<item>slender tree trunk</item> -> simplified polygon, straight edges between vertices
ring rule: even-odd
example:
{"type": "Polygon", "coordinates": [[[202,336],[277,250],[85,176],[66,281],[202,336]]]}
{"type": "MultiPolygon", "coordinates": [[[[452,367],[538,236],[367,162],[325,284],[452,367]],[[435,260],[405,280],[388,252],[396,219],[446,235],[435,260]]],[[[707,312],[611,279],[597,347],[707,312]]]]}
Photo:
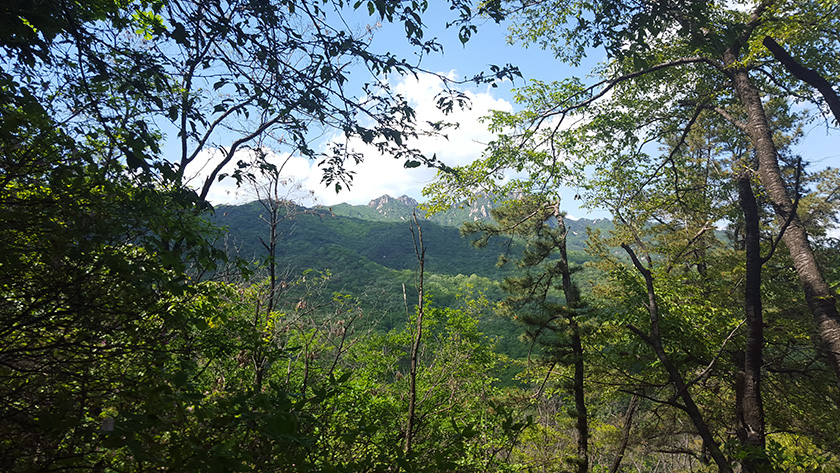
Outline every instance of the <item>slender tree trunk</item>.
{"type": "Polygon", "coordinates": [[[738,176],[739,201],[745,220],[745,238],[746,260],[745,291],[744,305],[747,330],[747,339],[744,353],[743,368],[739,374],[737,381],[736,411],[738,424],[736,430],[738,438],[747,451],[747,455],[742,464],[744,473],[767,471],[770,466],[765,450],[765,423],[761,391],[761,377],[763,340],[763,322],[761,296],[761,274],[763,261],[760,252],[759,216],[758,207],[752,190],[749,171],[745,171],[738,176]]]}
{"type": "Polygon", "coordinates": [[[566,248],[566,231],[564,219],[558,208],[554,214],[559,224],[559,230],[562,236],[558,245],[558,250],[562,267],[562,283],[564,294],[569,312],[568,318],[570,323],[572,348],[574,359],[574,392],[576,412],[576,428],[578,432],[577,447],[577,473],[588,473],[589,467],[588,442],[589,438],[587,409],[585,401],[584,380],[584,356],[579,326],[576,319],[576,311],[579,306],[579,298],[576,290],[572,283],[566,248]]]}
{"type": "MultiPolygon", "coordinates": [[[[255,342],[254,349],[252,356],[252,361],[254,366],[255,372],[254,388],[256,392],[261,392],[263,383],[264,369],[266,361],[266,356],[258,338],[255,342]]],[[[253,323],[254,330],[259,330],[262,310],[259,298],[256,302],[253,323]]]]}
{"type": "Polygon", "coordinates": [[[665,351],[662,343],[658,308],[652,272],[641,263],[633,250],[626,244],[622,244],[622,248],[627,252],[636,268],[645,280],[648,297],[647,307],[650,319],[650,335],[646,334],[633,325],[627,327],[639,336],[652,348],[668,374],[670,381],[676,390],[676,394],[683,402],[682,408],[691,420],[721,473],[733,473],[732,467],[722,452],[709,427],[693,399],[681,374],[665,351]]]}
{"type": "MultiPolygon", "coordinates": [[[[275,173],[266,187],[266,195],[262,196],[257,192],[259,202],[265,208],[269,215],[266,221],[269,226],[269,240],[267,244],[260,236],[260,241],[268,253],[269,285],[267,303],[265,309],[265,322],[269,319],[276,303],[277,282],[276,277],[276,264],[277,242],[279,237],[278,228],[280,221],[280,212],[281,204],[278,193],[280,176],[275,173]]],[[[262,348],[258,341],[253,359],[255,368],[255,390],[261,393],[265,372],[268,367],[268,357],[262,348]]],[[[262,331],[263,320],[261,316],[260,304],[258,302],[254,320],[255,330],[262,331]]]]}
{"type": "Polygon", "coordinates": [[[632,419],[638,405],[639,398],[638,394],[634,393],[631,398],[627,411],[625,415],[621,441],[619,445],[615,456],[608,473],[617,473],[619,469],[625,453],[629,440],[630,433],[632,426],[632,419]]]}
{"type": "Polygon", "coordinates": [[[588,440],[589,439],[588,420],[588,414],[584,394],[584,359],[579,326],[573,316],[570,321],[572,332],[572,347],[574,358],[574,392],[576,412],[576,428],[578,432],[577,447],[577,457],[578,473],[587,473],[589,469],[588,440]]]}
{"type": "MultiPolygon", "coordinates": [[[[279,223],[279,211],[276,201],[271,201],[272,197],[268,195],[267,200],[261,202],[269,211],[270,216],[268,221],[270,230],[269,235],[269,243],[267,244],[260,238],[262,243],[268,252],[269,274],[269,283],[267,305],[265,309],[265,321],[269,319],[275,305],[276,289],[276,244],[278,236],[277,227],[279,223]]],[[[254,357],[254,362],[256,371],[255,380],[255,388],[257,392],[261,392],[262,388],[265,371],[267,367],[267,357],[259,347],[254,357]]],[[[261,312],[258,303],[256,311],[256,315],[254,325],[257,330],[262,330],[261,312]]]]}
{"type": "Polygon", "coordinates": [[[795,205],[787,193],[777,159],[778,153],[772,138],[772,132],[762,104],[760,94],[751,81],[747,70],[737,66],[737,54],[729,50],[724,56],[726,66],[731,68],[729,74],[734,84],[735,93],[748,114],[747,131],[759,162],[758,173],[776,214],[779,225],[786,228],[782,237],[789,251],[804,291],[805,297],[816,324],[817,331],[830,363],[840,382],[840,316],[837,309],[835,295],[830,289],[819,269],[804,226],[796,212],[795,205]]]}
{"type": "Polygon", "coordinates": [[[407,422],[404,441],[404,451],[408,453],[411,449],[416,426],[416,399],[417,395],[416,380],[419,350],[422,334],[424,310],[424,272],[425,248],[423,244],[422,231],[417,218],[416,213],[413,217],[413,224],[411,228],[412,237],[414,242],[416,255],[419,264],[418,289],[418,303],[417,318],[413,342],[410,353],[409,392],[409,402],[407,422]],[[415,238],[414,226],[416,225],[419,234],[415,238]]]}

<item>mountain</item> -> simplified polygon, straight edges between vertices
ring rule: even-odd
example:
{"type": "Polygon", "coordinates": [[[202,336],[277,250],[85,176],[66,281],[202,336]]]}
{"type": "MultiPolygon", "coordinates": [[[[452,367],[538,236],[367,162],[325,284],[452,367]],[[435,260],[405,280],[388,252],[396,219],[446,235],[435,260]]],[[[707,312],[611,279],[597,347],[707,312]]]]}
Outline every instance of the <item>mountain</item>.
{"type": "Polygon", "coordinates": [[[485,198],[479,198],[474,204],[433,215],[427,216],[424,211],[420,209],[416,200],[405,195],[395,198],[388,195],[384,195],[370,201],[366,206],[360,205],[353,205],[344,203],[332,206],[318,206],[317,209],[325,210],[338,216],[352,217],[372,221],[406,221],[416,213],[419,218],[441,225],[458,227],[465,221],[490,219],[490,211],[493,207],[492,199],[485,198]]]}
{"type": "MultiPolygon", "coordinates": [[[[365,206],[352,206],[344,204],[331,209],[295,207],[285,214],[277,226],[280,236],[277,256],[278,262],[301,271],[308,269],[352,270],[357,273],[358,268],[377,267],[393,270],[414,270],[417,265],[411,233],[407,222],[416,203],[389,198],[381,198],[373,201],[383,205],[365,206]],[[338,213],[342,210],[352,216],[343,216],[338,213]]],[[[439,224],[433,221],[421,221],[423,237],[426,248],[426,270],[443,275],[473,274],[497,280],[510,273],[510,269],[496,267],[496,261],[503,248],[497,244],[496,249],[477,249],[461,236],[458,228],[439,224]]],[[[264,219],[265,209],[257,202],[236,206],[220,206],[216,209],[215,222],[228,229],[229,252],[233,252],[247,260],[260,259],[267,254],[260,240],[267,238],[268,226],[264,219]]]]}
{"type": "MultiPolygon", "coordinates": [[[[366,206],[343,203],[329,207],[319,206],[313,208],[318,210],[325,211],[336,216],[356,218],[369,221],[387,221],[391,222],[400,221],[406,221],[411,218],[418,204],[414,199],[404,195],[400,197],[396,198],[386,195],[372,200],[366,206]]],[[[418,210],[418,215],[422,218],[425,214],[418,210]]]]}
{"type": "MultiPolygon", "coordinates": [[[[330,273],[325,288],[327,295],[337,292],[356,296],[369,311],[379,314],[377,329],[387,330],[405,323],[405,301],[416,301],[416,271],[418,265],[408,221],[417,209],[417,202],[406,196],[397,197],[382,196],[365,205],[340,204],[332,207],[312,207],[289,206],[278,224],[279,235],[276,258],[281,279],[291,281],[310,270],[330,273]]],[[[425,247],[426,290],[437,307],[456,307],[459,293],[483,294],[492,302],[506,297],[498,282],[515,271],[512,265],[496,266],[499,255],[506,252],[515,260],[520,250],[519,244],[500,239],[481,249],[475,248],[460,234],[459,225],[466,220],[489,219],[493,203],[488,199],[471,206],[422,219],[420,223],[425,247]]],[[[226,237],[218,243],[230,254],[254,262],[264,261],[267,253],[262,243],[269,236],[265,209],[258,201],[242,205],[217,207],[213,219],[227,230],[226,237]]],[[[496,339],[500,351],[514,358],[525,356],[526,346],[517,340],[522,328],[511,320],[484,316],[479,322],[482,331],[496,339]]],[[[572,262],[581,263],[589,258],[584,252],[587,226],[611,229],[609,220],[569,220],[569,257],[572,262]]]]}
{"type": "MultiPolygon", "coordinates": [[[[366,205],[353,205],[345,203],[332,206],[317,206],[313,208],[335,215],[373,221],[383,221],[390,222],[407,221],[416,213],[419,218],[440,225],[460,228],[461,224],[467,221],[491,220],[491,210],[497,205],[493,199],[486,197],[480,197],[471,204],[463,204],[457,208],[429,216],[420,208],[416,200],[405,195],[395,198],[388,195],[384,195],[371,201],[366,205]]],[[[570,232],[569,245],[581,250],[585,247],[582,243],[586,236],[586,228],[590,227],[605,230],[613,229],[612,222],[606,219],[567,218],[566,223],[570,232]]]]}
{"type": "MultiPolygon", "coordinates": [[[[279,236],[276,257],[277,264],[291,277],[307,270],[329,271],[333,274],[330,284],[333,290],[360,294],[370,287],[399,286],[404,283],[413,287],[417,261],[408,221],[417,209],[417,202],[406,196],[397,198],[382,196],[365,205],[342,204],[330,207],[312,207],[290,206],[283,214],[278,226],[279,236]]],[[[421,220],[423,238],[426,249],[425,267],[427,272],[445,278],[474,275],[489,281],[499,281],[516,271],[511,265],[497,267],[498,257],[504,252],[514,260],[520,251],[517,243],[499,239],[480,249],[472,246],[468,238],[461,237],[459,227],[463,221],[489,218],[492,201],[486,199],[471,206],[421,220]]],[[[263,261],[268,254],[262,242],[268,238],[268,225],[265,219],[266,211],[258,201],[236,206],[217,206],[214,222],[227,229],[226,237],[220,246],[224,245],[227,252],[248,261],[263,261]]],[[[569,233],[568,244],[570,261],[581,263],[589,259],[585,251],[586,227],[611,228],[610,220],[568,220],[569,233]]]]}

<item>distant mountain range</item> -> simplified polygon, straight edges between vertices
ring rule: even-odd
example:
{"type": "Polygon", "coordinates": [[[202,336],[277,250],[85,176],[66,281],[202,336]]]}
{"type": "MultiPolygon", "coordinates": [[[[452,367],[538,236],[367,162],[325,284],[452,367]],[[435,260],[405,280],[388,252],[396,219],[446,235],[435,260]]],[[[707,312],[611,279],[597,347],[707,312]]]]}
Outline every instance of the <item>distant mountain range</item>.
{"type": "MultiPolygon", "coordinates": [[[[480,197],[473,203],[469,205],[465,204],[456,208],[429,216],[420,208],[416,200],[406,195],[394,198],[388,195],[384,195],[370,201],[367,205],[353,205],[345,203],[329,206],[317,206],[313,208],[328,211],[335,215],[362,219],[372,221],[407,221],[416,212],[418,216],[426,220],[440,225],[460,227],[466,221],[491,220],[490,212],[496,205],[492,199],[485,197],[480,197]]],[[[572,231],[585,231],[586,227],[612,228],[611,222],[607,219],[580,219],[568,217],[567,224],[572,231]]]]}
{"type": "MultiPolygon", "coordinates": [[[[320,267],[328,262],[314,260],[304,249],[338,246],[379,265],[394,269],[413,268],[416,264],[408,223],[415,213],[420,217],[428,250],[427,269],[442,270],[447,274],[476,274],[496,280],[504,273],[494,266],[502,248],[475,249],[460,234],[459,227],[466,221],[491,220],[490,210],[495,206],[491,199],[481,198],[471,205],[428,216],[419,208],[416,200],[407,196],[394,197],[384,195],[364,205],[341,204],[330,206],[315,206],[311,208],[293,206],[278,226],[283,236],[279,247],[281,253],[320,267]]],[[[266,253],[259,238],[265,238],[268,230],[267,224],[261,216],[266,210],[257,202],[234,206],[219,206],[216,211],[216,221],[229,229],[229,233],[243,257],[258,257],[266,253]]],[[[571,254],[584,252],[587,227],[611,229],[613,224],[607,219],[568,219],[569,237],[567,243],[571,254]]]]}
{"type": "Polygon", "coordinates": [[[320,206],[315,208],[325,209],[336,215],[362,219],[372,221],[406,221],[416,212],[419,217],[437,224],[447,226],[459,226],[466,221],[483,220],[490,219],[490,210],[493,206],[492,200],[485,198],[481,198],[471,205],[428,216],[419,208],[416,200],[405,195],[395,198],[388,195],[384,195],[371,201],[365,206],[342,203],[331,207],[320,206]]]}
{"type": "MultiPolygon", "coordinates": [[[[394,198],[386,195],[373,200],[367,205],[341,204],[329,207],[318,206],[310,208],[291,205],[278,224],[279,236],[276,259],[282,278],[296,278],[308,270],[330,271],[326,294],[337,292],[354,295],[371,310],[381,315],[379,329],[388,330],[405,322],[405,300],[416,300],[416,271],[418,266],[408,221],[415,211],[422,215],[415,200],[405,196],[394,198]]],[[[469,206],[421,219],[426,255],[425,262],[427,289],[437,307],[453,307],[457,305],[457,294],[467,292],[482,293],[490,300],[500,300],[506,296],[497,283],[515,271],[511,264],[497,266],[498,257],[505,252],[515,259],[520,249],[516,242],[498,240],[481,249],[473,247],[467,238],[461,237],[459,228],[462,222],[489,219],[493,203],[487,198],[469,206]]],[[[227,237],[219,242],[229,253],[250,261],[264,261],[267,253],[262,243],[268,239],[267,211],[258,201],[236,206],[217,206],[214,221],[227,229],[227,237]]],[[[516,339],[522,328],[510,320],[490,317],[480,320],[481,329],[498,340],[499,350],[515,357],[524,356],[525,345],[516,339]]],[[[586,227],[612,228],[610,220],[567,220],[570,232],[568,243],[570,261],[579,264],[589,259],[585,251],[586,227]]]]}

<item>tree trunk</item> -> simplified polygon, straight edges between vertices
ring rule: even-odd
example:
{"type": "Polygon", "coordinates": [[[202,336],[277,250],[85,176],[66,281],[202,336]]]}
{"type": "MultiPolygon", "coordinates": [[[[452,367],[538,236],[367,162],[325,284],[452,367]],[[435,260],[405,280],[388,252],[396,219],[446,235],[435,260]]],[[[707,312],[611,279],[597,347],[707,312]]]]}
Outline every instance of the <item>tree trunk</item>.
{"type": "Polygon", "coordinates": [[[829,361],[840,383],[840,315],[837,310],[835,297],[819,270],[804,227],[796,212],[796,208],[785,188],[777,158],[778,154],[772,138],[772,132],[762,104],[759,92],[752,83],[747,70],[737,65],[737,55],[729,50],[724,56],[725,62],[734,85],[736,95],[744,107],[748,115],[747,130],[759,162],[758,173],[775,212],[779,225],[786,228],[782,237],[789,251],[803,288],[807,303],[815,321],[820,339],[829,361]]]}
{"type": "Polygon", "coordinates": [[[634,393],[631,397],[627,411],[624,420],[624,426],[622,432],[622,438],[613,461],[609,469],[609,473],[617,473],[625,454],[626,448],[629,442],[630,433],[632,426],[632,420],[639,401],[639,394],[634,393]]]}
{"type": "Polygon", "coordinates": [[[574,392],[576,412],[576,428],[578,432],[577,449],[578,463],[578,473],[587,473],[589,469],[588,440],[589,435],[588,426],[588,416],[584,393],[584,365],[583,352],[580,334],[580,330],[576,321],[573,316],[570,321],[572,332],[572,346],[574,357],[574,392]]]}
{"type": "Polygon", "coordinates": [[[411,450],[416,427],[416,401],[417,393],[416,380],[418,365],[419,350],[422,338],[422,334],[424,310],[424,275],[425,249],[422,234],[422,229],[415,213],[410,223],[410,229],[415,247],[415,251],[419,266],[418,273],[418,307],[415,331],[410,353],[409,392],[409,401],[407,423],[404,441],[404,450],[407,454],[411,450]],[[416,224],[418,234],[415,238],[414,228],[416,224]]]}
{"type": "Polygon", "coordinates": [[[570,324],[572,348],[574,359],[574,391],[576,414],[576,428],[578,432],[577,447],[577,473],[588,473],[589,467],[588,442],[589,438],[587,409],[585,401],[584,380],[584,357],[579,326],[576,319],[576,311],[580,305],[577,290],[572,284],[566,248],[566,229],[563,215],[559,211],[559,204],[554,213],[559,225],[559,230],[562,236],[558,245],[558,252],[561,260],[562,284],[567,307],[569,311],[568,318],[570,324]]]}
{"type": "Polygon", "coordinates": [[[662,343],[658,307],[652,272],[641,263],[635,253],[629,245],[622,243],[622,248],[628,253],[635,267],[645,280],[648,298],[647,307],[650,319],[650,335],[646,334],[634,326],[629,324],[628,328],[642,338],[653,350],[668,374],[671,383],[676,391],[676,396],[683,400],[682,408],[688,415],[721,473],[732,473],[733,469],[721,450],[710,429],[689,391],[684,379],[676,366],[666,352],[662,343]]]}
{"type": "Polygon", "coordinates": [[[745,171],[738,176],[739,202],[745,218],[745,238],[746,260],[745,291],[744,305],[747,330],[747,337],[742,368],[737,380],[736,394],[737,435],[747,454],[742,464],[744,473],[767,471],[770,466],[765,450],[765,423],[762,399],[760,390],[761,378],[763,339],[763,322],[761,296],[761,274],[763,262],[760,253],[760,243],[758,207],[752,190],[749,171],[745,171]]]}

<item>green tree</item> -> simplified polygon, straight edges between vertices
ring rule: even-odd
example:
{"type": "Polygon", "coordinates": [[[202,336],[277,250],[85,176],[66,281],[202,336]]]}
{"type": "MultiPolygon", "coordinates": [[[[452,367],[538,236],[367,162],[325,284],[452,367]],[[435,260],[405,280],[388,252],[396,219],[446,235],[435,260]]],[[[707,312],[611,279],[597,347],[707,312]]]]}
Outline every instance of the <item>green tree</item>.
{"type": "MultiPolygon", "coordinates": [[[[572,272],[567,255],[565,216],[559,209],[559,203],[545,202],[538,196],[529,196],[507,202],[505,206],[491,210],[495,223],[468,222],[463,225],[462,233],[466,235],[479,234],[473,244],[485,247],[492,237],[520,238],[525,242],[521,258],[516,261],[516,266],[524,271],[524,275],[506,277],[502,285],[509,295],[503,304],[526,328],[526,335],[532,346],[536,345],[549,369],[540,392],[557,364],[571,365],[573,374],[571,384],[575,407],[568,412],[574,417],[577,436],[576,454],[567,459],[579,473],[589,472],[589,420],[587,411],[585,381],[585,355],[582,340],[580,312],[586,306],[581,300],[578,288],[572,281],[572,272]]],[[[502,254],[501,261],[505,261],[507,256],[502,254]]]]}
{"type": "MultiPolygon", "coordinates": [[[[177,366],[205,348],[195,337],[196,331],[206,324],[204,315],[191,300],[214,296],[207,286],[191,284],[188,274],[190,268],[213,266],[218,255],[206,241],[215,231],[195,209],[194,194],[182,190],[137,187],[121,166],[101,167],[94,160],[98,150],[73,144],[59,132],[44,131],[31,141],[24,133],[32,130],[19,127],[22,137],[4,158],[10,164],[0,194],[0,223],[5,228],[0,241],[0,287],[2,291],[0,318],[2,397],[2,464],[11,471],[51,471],[92,466],[107,459],[99,448],[113,413],[139,412],[164,400],[153,392],[172,384],[174,373],[162,368],[177,366]],[[191,242],[189,250],[177,251],[166,245],[172,239],[191,242]]],[[[122,417],[115,428],[125,427],[122,417]]]]}
{"type": "MultiPolygon", "coordinates": [[[[658,174],[637,176],[614,170],[613,186],[642,198],[613,211],[620,219],[619,232],[611,240],[613,245],[635,240],[634,250],[646,255],[647,266],[660,268],[651,272],[657,304],[665,353],[689,381],[686,387],[697,386],[696,372],[704,373],[706,389],[728,384],[732,393],[711,404],[702,389],[695,388],[692,394],[698,398],[699,411],[723,444],[722,453],[731,460],[736,458],[748,472],[769,470],[769,457],[780,464],[772,449],[765,449],[762,379],[771,379],[770,399],[780,396],[778,374],[783,368],[776,363],[787,356],[806,357],[814,348],[799,346],[788,351],[807,332],[775,331],[780,301],[769,296],[777,282],[761,287],[762,264],[772,263],[767,274],[774,280],[779,277],[779,270],[793,272],[790,263],[773,251],[779,242],[779,229],[770,223],[766,200],[752,198],[752,180],[747,170],[754,166],[748,143],[727,134],[725,126],[713,115],[701,115],[692,131],[681,135],[686,147],[668,155],[669,165],[658,174]],[[722,219],[731,221],[731,240],[726,244],[711,233],[712,223],[722,219]],[[739,446],[726,439],[727,411],[733,411],[739,446]],[[691,326],[706,328],[707,337],[685,337],[691,326]],[[733,308],[739,305],[746,309],[741,315],[733,308]],[[699,365],[694,364],[702,358],[712,361],[699,365]],[[762,304],[770,315],[763,319],[762,304]],[[735,207],[740,193],[742,205],[735,207]],[[752,221],[752,229],[746,228],[747,221],[752,221]]],[[[793,187],[809,194],[811,199],[821,200],[818,189],[808,189],[807,178],[795,164],[787,171],[793,187]]],[[[786,126],[783,108],[775,113],[776,141],[782,143],[788,140],[782,132],[786,126]]],[[[792,402],[801,408],[811,402],[804,397],[792,402]]],[[[609,248],[600,249],[603,258],[610,259],[609,248]]],[[[790,319],[800,317],[791,311],[785,316],[790,319]]]]}
{"type": "MultiPolygon", "coordinates": [[[[66,133],[77,139],[94,136],[113,150],[106,157],[180,185],[186,180],[189,166],[216,150],[223,158],[208,174],[198,193],[204,199],[226,164],[239,162],[234,177],[241,182],[252,165],[260,166],[273,159],[271,153],[251,153],[253,164],[240,151],[254,150],[291,151],[322,160],[325,182],[338,190],[349,185],[352,177],[344,163],[364,158],[356,151],[339,144],[323,153],[310,148],[311,138],[325,129],[335,129],[407,162],[408,168],[424,164],[440,166],[436,159],[404,146],[409,137],[438,132],[447,126],[441,123],[425,128],[416,122],[412,107],[388,86],[387,76],[425,73],[418,64],[386,52],[371,51],[369,44],[376,27],[358,28],[348,26],[361,19],[401,24],[405,28],[406,40],[422,54],[441,52],[440,43],[424,38],[423,2],[280,1],[264,3],[237,0],[211,5],[186,1],[142,1],[132,2],[77,2],[61,6],[52,2],[10,8],[4,37],[0,39],[10,60],[4,66],[4,81],[14,81],[66,128],[66,133]],[[174,146],[164,156],[160,139],[167,134],[174,146]]],[[[509,76],[515,69],[507,67],[469,79],[481,82],[509,76]]],[[[466,99],[453,91],[440,96],[440,106],[452,108],[466,99]]],[[[461,37],[465,42],[470,32],[462,28],[461,37]]],[[[460,15],[469,15],[471,10],[465,5],[460,15]]]]}
{"type": "MultiPolygon", "coordinates": [[[[443,188],[450,184],[457,188],[494,187],[490,182],[503,167],[520,171],[525,183],[508,182],[508,187],[520,186],[551,190],[564,182],[582,180],[583,169],[599,174],[621,166],[628,172],[644,172],[651,162],[646,143],[656,142],[668,130],[689,130],[700,112],[708,109],[727,121],[748,139],[758,164],[757,173],[775,213],[778,226],[787,228],[781,237],[793,259],[828,361],[840,379],[840,320],[834,295],[819,267],[806,229],[794,204],[794,191],[785,178],[765,99],[806,100],[821,106],[824,100],[810,86],[789,75],[763,44],[767,37],[783,42],[804,66],[827,78],[838,77],[837,65],[827,59],[837,48],[838,6],[832,3],[777,0],[737,4],[680,1],[649,4],[605,1],[590,2],[542,1],[511,8],[508,13],[515,19],[514,39],[552,49],[560,60],[576,64],[593,48],[603,48],[608,61],[595,71],[601,79],[591,86],[576,78],[548,84],[536,83],[520,90],[518,98],[526,110],[515,114],[496,113],[492,127],[500,133],[486,159],[450,175],[443,175],[443,188]]],[[[608,191],[599,187],[590,196],[593,205],[608,191]]],[[[438,194],[459,198],[457,191],[438,194]]],[[[614,196],[622,191],[610,190],[614,196]]]]}
{"type": "MultiPolygon", "coordinates": [[[[439,49],[435,42],[423,40],[422,3],[381,2],[208,2],[152,1],[121,2],[93,1],[14,3],[2,6],[0,48],[4,57],[0,71],[0,223],[4,230],[0,239],[0,375],[3,381],[0,391],[0,464],[11,471],[171,469],[175,471],[230,470],[267,465],[279,471],[306,457],[294,449],[312,440],[301,426],[306,406],[321,406],[340,383],[326,380],[305,399],[294,399],[277,383],[266,393],[210,377],[207,370],[244,352],[260,360],[255,346],[278,358],[284,351],[263,341],[265,323],[238,326],[241,335],[224,337],[221,301],[232,296],[230,287],[201,281],[223,255],[210,244],[215,232],[208,223],[204,199],[222,167],[215,168],[198,193],[184,187],[187,168],[206,148],[222,146],[228,162],[240,148],[265,146],[270,134],[313,157],[318,154],[306,146],[315,130],[331,126],[406,159],[407,166],[436,162],[402,146],[408,136],[421,133],[405,100],[387,89],[385,75],[421,70],[389,53],[376,54],[367,50],[368,33],[356,34],[341,26],[341,14],[365,7],[373,19],[404,24],[409,41],[426,53],[439,49]],[[372,72],[369,86],[356,93],[348,91],[347,68],[357,62],[372,72]],[[162,143],[167,134],[180,145],[177,153],[164,155],[162,143]]],[[[344,160],[361,158],[350,149],[322,155],[328,172],[325,181],[339,188],[349,182],[344,160]]],[[[308,333],[306,353],[311,356],[320,340],[308,333]]],[[[235,177],[247,177],[246,165],[235,177]]]]}
{"type": "MultiPolygon", "coordinates": [[[[578,60],[590,45],[604,45],[610,61],[596,70],[604,80],[590,88],[576,78],[551,84],[532,83],[518,92],[525,110],[515,114],[495,113],[491,126],[500,134],[482,161],[441,176],[441,181],[429,189],[443,205],[478,189],[502,192],[523,188],[552,195],[565,183],[579,187],[590,205],[611,209],[619,227],[609,243],[595,246],[616,289],[597,288],[605,310],[616,315],[599,330],[603,334],[618,327],[631,328],[656,354],[660,367],[643,369],[612,359],[628,389],[687,414],[721,471],[728,471],[734,459],[753,471],[767,467],[766,456],[782,466],[776,447],[762,447],[759,378],[766,375],[778,390],[781,353],[809,358],[814,347],[804,347],[793,341],[807,333],[763,331],[760,305],[752,304],[747,342],[740,333],[741,314],[731,308],[744,305],[743,295],[730,292],[741,284],[743,255],[725,248],[713,231],[718,220],[736,221],[738,243],[744,243],[743,218],[736,206],[735,180],[730,170],[756,169],[763,187],[759,187],[762,248],[765,256],[783,239],[791,255],[799,254],[787,240],[793,219],[778,219],[775,227],[766,221],[763,205],[770,205],[778,215],[780,197],[766,191],[768,182],[778,176],[791,196],[802,222],[808,222],[810,210],[797,206],[808,200],[827,206],[813,180],[784,149],[792,138],[785,132],[800,123],[787,109],[788,93],[776,84],[765,83],[760,70],[775,66],[751,56],[746,67],[750,79],[767,96],[762,109],[774,147],[771,164],[757,149],[755,133],[731,125],[732,120],[748,119],[743,92],[732,88],[735,71],[724,66],[723,50],[733,51],[738,35],[756,26],[733,27],[751,16],[709,3],[656,4],[648,8],[615,2],[598,2],[584,6],[563,2],[536,2],[514,12],[524,16],[513,35],[551,47],[564,59],[578,60]],[[609,248],[629,243],[640,260],[633,271],[609,248]],[[494,181],[504,168],[518,172],[513,180],[494,181]],[[740,447],[728,437],[735,420],[739,423],[740,447]],[[731,383],[733,371],[741,381],[752,376],[752,392],[742,383],[731,383]],[[705,29],[706,37],[689,42],[696,28],[705,29]],[[659,397],[663,385],[671,384],[672,393],[659,397]],[[727,393],[715,400],[708,393],[722,389],[727,393]],[[594,15],[581,14],[577,8],[594,8],[594,15]],[[760,348],[766,337],[767,355],[762,359],[760,348]],[[789,342],[799,354],[779,348],[789,342]],[[697,24],[679,23],[694,15],[697,24]],[[669,377],[661,379],[662,366],[669,377]],[[665,152],[651,152],[660,145],[665,152]]],[[[635,354],[639,360],[647,360],[650,354],[617,334],[605,346],[605,350],[635,354]]],[[[784,6],[782,2],[764,2],[760,8],[760,21],[784,22],[762,8],[784,6]]],[[[779,299],[764,306],[769,327],[778,321],[779,299]]],[[[764,269],[771,279],[779,277],[779,269],[792,260],[784,260],[764,269]]],[[[773,292],[766,284],[759,295],[752,284],[753,304],[773,292]]],[[[802,225],[807,232],[819,235],[825,230],[802,225]]],[[[802,409],[812,402],[804,397],[794,403],[802,409]]],[[[753,245],[751,261],[761,261],[760,256],[753,245]]],[[[828,249],[817,245],[814,257],[828,249]]]]}

